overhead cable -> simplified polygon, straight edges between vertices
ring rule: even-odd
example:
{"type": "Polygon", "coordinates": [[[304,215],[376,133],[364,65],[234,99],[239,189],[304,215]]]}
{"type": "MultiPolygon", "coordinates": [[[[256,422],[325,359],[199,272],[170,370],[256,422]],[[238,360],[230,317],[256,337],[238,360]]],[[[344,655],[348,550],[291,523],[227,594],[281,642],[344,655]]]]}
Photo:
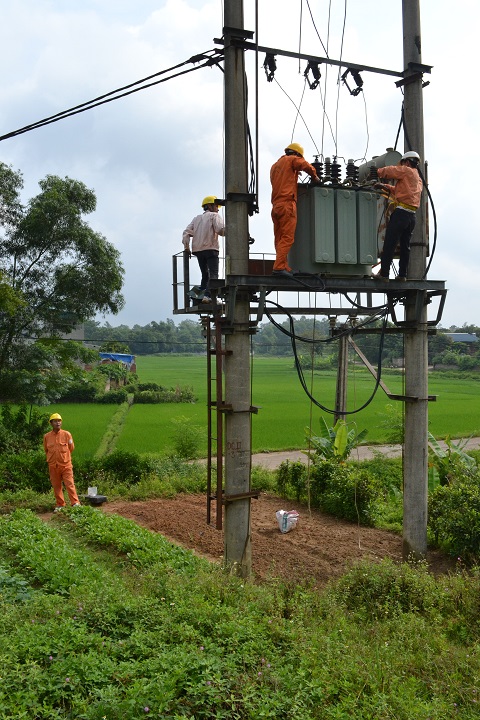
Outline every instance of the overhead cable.
{"type": "Polygon", "coordinates": [[[222,51],[215,49],[194,56],[183,62],[134,82],[63,111],[0,136],[0,141],[5,140],[75,115],[146,89],[193,71],[218,64],[224,56],[222,51]],[[178,69],[190,63],[203,63],[196,66],[146,84],[147,81],[178,69]]]}

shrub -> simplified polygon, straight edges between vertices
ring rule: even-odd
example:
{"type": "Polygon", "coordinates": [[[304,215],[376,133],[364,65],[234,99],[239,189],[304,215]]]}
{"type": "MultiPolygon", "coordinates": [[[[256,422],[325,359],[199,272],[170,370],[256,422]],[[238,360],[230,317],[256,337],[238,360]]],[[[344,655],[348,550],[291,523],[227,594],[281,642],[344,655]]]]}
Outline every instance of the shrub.
{"type": "Polygon", "coordinates": [[[148,459],[144,458],[137,453],[124,451],[116,451],[102,458],[98,462],[100,468],[110,474],[114,475],[117,481],[129,484],[135,484],[141,481],[143,474],[150,471],[151,467],[148,459]]]}
{"type": "Polygon", "coordinates": [[[0,454],[20,452],[37,449],[39,444],[43,440],[43,436],[50,428],[48,422],[48,415],[39,411],[35,408],[28,408],[24,405],[16,409],[12,406],[8,404],[4,404],[1,409],[0,418],[0,454]]]}
{"type": "Polygon", "coordinates": [[[200,456],[200,450],[205,438],[205,430],[191,423],[184,415],[172,420],[174,428],[172,436],[175,452],[177,456],[183,459],[194,459],[200,456]]]}
{"type": "Polygon", "coordinates": [[[127,391],[123,388],[111,391],[101,394],[95,395],[95,402],[101,404],[121,404],[128,401],[128,395],[127,391]]]}
{"type": "Polygon", "coordinates": [[[68,389],[64,392],[58,402],[73,403],[87,403],[94,402],[99,389],[98,383],[92,383],[84,380],[80,380],[71,384],[68,389]]]}
{"type": "Polygon", "coordinates": [[[411,564],[407,563],[396,564],[387,558],[378,563],[366,560],[358,563],[335,584],[334,591],[339,602],[352,612],[358,612],[371,619],[392,619],[403,613],[413,612],[427,614],[439,603],[439,594],[434,577],[429,574],[426,563],[411,564]]]}
{"type": "Polygon", "coordinates": [[[134,392],[134,403],[141,404],[177,403],[194,403],[196,399],[192,388],[182,388],[180,387],[167,389],[156,386],[160,389],[139,390],[134,392]]]}
{"type": "Polygon", "coordinates": [[[438,542],[453,554],[460,556],[466,560],[473,561],[480,559],[480,485],[478,476],[473,479],[467,477],[463,480],[447,486],[438,486],[431,495],[429,501],[429,526],[438,542]]]}
{"type": "Polygon", "coordinates": [[[359,467],[341,464],[336,460],[319,460],[311,464],[309,474],[305,464],[298,462],[283,462],[276,473],[277,490],[283,495],[305,502],[309,500],[311,505],[337,517],[360,522],[365,525],[373,525],[382,497],[382,488],[376,477],[359,467]]]}
{"type": "Polygon", "coordinates": [[[13,491],[28,488],[37,492],[46,492],[50,487],[49,475],[44,452],[42,451],[28,451],[28,452],[9,454],[0,456],[0,489],[3,491],[13,491]]]}

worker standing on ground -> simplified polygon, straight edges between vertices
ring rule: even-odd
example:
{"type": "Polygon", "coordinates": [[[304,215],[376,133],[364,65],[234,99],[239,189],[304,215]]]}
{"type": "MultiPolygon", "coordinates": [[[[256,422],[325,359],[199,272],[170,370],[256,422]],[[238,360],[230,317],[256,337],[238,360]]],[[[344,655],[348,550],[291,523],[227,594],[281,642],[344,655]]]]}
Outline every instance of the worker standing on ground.
{"type": "Polygon", "coordinates": [[[285,149],[285,153],[272,167],[270,173],[272,188],[272,216],[274,231],[276,257],[272,275],[291,276],[292,272],[288,264],[287,256],[294,242],[297,222],[297,185],[300,172],[305,172],[309,174],[313,181],[319,181],[315,168],[303,158],[304,150],[302,146],[297,143],[292,143],[285,149]]]}
{"type": "Polygon", "coordinates": [[[420,205],[423,184],[418,171],[419,155],[416,151],[409,151],[403,155],[398,165],[378,168],[377,173],[380,178],[396,180],[395,186],[377,183],[376,186],[388,192],[392,198],[390,202],[395,206],[386,228],[385,239],[381,259],[381,266],[379,274],[372,277],[384,282],[388,282],[390,269],[397,244],[400,245],[399,267],[398,280],[405,281],[407,274],[410,250],[410,241],[416,222],[416,211],[420,205]]]}
{"type": "Polygon", "coordinates": [[[70,502],[73,507],[80,505],[74,482],[71,454],[74,449],[74,444],[72,436],[68,431],[61,429],[62,423],[62,418],[57,412],[50,416],[49,421],[53,429],[44,435],[43,444],[49,469],[50,480],[54,491],[56,502],[56,506],[53,512],[57,512],[66,506],[63,492],[62,483],[66,487],[70,502]]]}
{"type": "Polygon", "coordinates": [[[197,215],[184,230],[182,241],[186,252],[197,257],[201,273],[201,280],[200,289],[203,293],[202,303],[211,303],[210,280],[218,279],[219,257],[219,235],[224,236],[225,232],[223,218],[218,214],[219,208],[216,196],[206,196],[202,202],[203,214],[197,215]],[[192,248],[190,252],[190,238],[192,238],[192,248]]]}

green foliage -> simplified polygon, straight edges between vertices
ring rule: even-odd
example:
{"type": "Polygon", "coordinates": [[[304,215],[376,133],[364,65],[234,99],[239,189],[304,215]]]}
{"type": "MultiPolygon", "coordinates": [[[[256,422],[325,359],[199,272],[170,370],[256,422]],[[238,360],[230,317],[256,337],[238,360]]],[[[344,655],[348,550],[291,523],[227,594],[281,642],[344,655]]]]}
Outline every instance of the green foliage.
{"type": "Polygon", "coordinates": [[[138,483],[141,479],[143,474],[150,471],[151,467],[149,460],[141,456],[137,453],[121,451],[117,450],[101,459],[100,464],[100,468],[106,472],[112,474],[118,482],[129,484],[129,485],[138,483]]]}
{"type": "Polygon", "coordinates": [[[176,418],[172,419],[173,431],[172,436],[174,445],[175,453],[179,457],[185,459],[193,459],[199,457],[200,453],[200,449],[205,438],[205,430],[193,424],[184,415],[176,418]]]}
{"type": "Polygon", "coordinates": [[[468,439],[456,443],[447,436],[445,440],[445,448],[440,445],[431,433],[429,433],[429,455],[430,459],[429,468],[429,486],[432,490],[436,485],[438,481],[442,485],[448,484],[458,479],[462,479],[465,475],[471,475],[476,473],[477,465],[473,457],[463,451],[468,439]]]}
{"type": "Polygon", "coordinates": [[[139,404],[179,403],[194,403],[196,400],[193,388],[189,387],[182,388],[178,386],[174,388],[167,389],[160,386],[158,390],[149,389],[145,390],[140,389],[134,393],[134,403],[139,404]]]}
{"type": "Polygon", "coordinates": [[[399,403],[395,404],[396,405],[390,403],[385,406],[384,412],[380,414],[381,419],[379,425],[385,431],[384,436],[384,442],[388,444],[403,444],[404,440],[404,420],[402,410],[399,403]]]}
{"type": "Polygon", "coordinates": [[[128,398],[128,393],[124,388],[120,388],[115,390],[111,390],[107,392],[96,395],[95,399],[95,403],[102,404],[113,404],[120,405],[127,402],[128,398]]]}
{"type": "Polygon", "coordinates": [[[370,561],[360,561],[335,584],[336,597],[338,601],[348,612],[357,613],[367,618],[387,620],[397,617],[403,613],[428,613],[439,604],[435,579],[429,573],[426,563],[404,563],[396,564],[387,558],[375,564],[370,561]]]}
{"type": "Polygon", "coordinates": [[[291,720],[382,719],[414,720],[443,719],[471,720],[478,715],[480,576],[478,570],[435,579],[422,566],[362,562],[324,591],[274,582],[260,584],[240,581],[160,536],[119,517],[82,507],[46,523],[25,510],[0,519],[0,560],[7,596],[0,591],[2,678],[0,685],[0,715],[7,720],[23,718],[97,720],[136,720],[140,717],[231,720],[272,720],[286,715],[291,720]]]}
{"type": "Polygon", "coordinates": [[[45,454],[43,451],[28,451],[28,452],[0,455],[0,490],[6,490],[31,489],[38,492],[45,492],[50,486],[48,467],[46,463],[45,454]]]}
{"type": "Polygon", "coordinates": [[[478,472],[474,477],[467,477],[457,480],[449,485],[437,486],[429,498],[429,528],[433,533],[437,542],[452,553],[468,561],[480,562],[480,476],[478,472]]]}
{"type": "Polygon", "coordinates": [[[329,427],[323,417],[320,417],[320,436],[307,435],[309,445],[313,447],[316,456],[328,459],[335,459],[340,462],[345,461],[356,446],[360,444],[367,434],[365,429],[358,433],[355,425],[349,430],[347,423],[342,420],[338,420],[334,427],[329,427]]]}
{"type": "Polygon", "coordinates": [[[37,448],[42,439],[44,434],[51,429],[48,422],[48,414],[42,413],[36,408],[28,409],[25,405],[18,408],[8,404],[4,404],[1,408],[0,413],[0,455],[4,453],[14,453],[37,448]]]}
{"type": "Polygon", "coordinates": [[[310,502],[311,506],[337,517],[359,522],[364,525],[373,525],[377,514],[382,492],[381,484],[366,471],[359,467],[339,464],[335,459],[323,460],[319,459],[308,468],[305,464],[298,462],[291,463],[286,461],[281,464],[276,474],[278,492],[284,496],[294,498],[299,501],[310,502]]]}
{"type": "MultiPolygon", "coordinates": [[[[123,271],[118,250],[90,228],[81,216],[94,212],[96,205],[95,193],[79,181],[49,175],[39,182],[40,192],[24,206],[19,199],[23,182],[20,174],[0,162],[0,221],[6,231],[0,235],[0,270],[3,282],[11,286],[6,316],[0,328],[0,398],[44,404],[56,399],[68,385],[71,365],[67,343],[57,343],[58,336],[69,332],[84,320],[100,312],[118,312],[124,303],[121,293],[123,271]],[[44,337],[32,344],[27,338],[44,337]]],[[[79,345],[75,350],[77,359],[87,352],[79,345]]]]}
{"type": "Polygon", "coordinates": [[[27,582],[17,575],[13,575],[6,569],[0,565],[0,597],[2,600],[13,604],[28,601],[32,596],[32,591],[27,582]]]}

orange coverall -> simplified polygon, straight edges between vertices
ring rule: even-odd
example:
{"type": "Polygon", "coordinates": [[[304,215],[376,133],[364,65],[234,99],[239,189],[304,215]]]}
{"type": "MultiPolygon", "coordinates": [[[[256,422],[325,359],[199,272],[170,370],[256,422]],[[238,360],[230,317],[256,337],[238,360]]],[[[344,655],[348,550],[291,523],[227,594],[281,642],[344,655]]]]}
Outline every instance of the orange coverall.
{"type": "Polygon", "coordinates": [[[71,460],[71,453],[74,449],[74,445],[72,435],[67,431],[61,429],[57,432],[52,430],[44,435],[43,444],[49,469],[50,480],[54,491],[57,507],[64,507],[66,504],[64,498],[62,487],[62,481],[65,486],[72,506],[79,502],[74,482],[73,472],[73,468],[71,460]]]}
{"type": "Polygon", "coordinates": [[[287,259],[288,253],[294,242],[297,219],[297,185],[299,172],[307,172],[313,180],[318,180],[315,168],[302,157],[293,154],[282,156],[272,167],[270,173],[272,188],[272,216],[274,231],[276,258],[273,269],[291,271],[287,259]]]}

